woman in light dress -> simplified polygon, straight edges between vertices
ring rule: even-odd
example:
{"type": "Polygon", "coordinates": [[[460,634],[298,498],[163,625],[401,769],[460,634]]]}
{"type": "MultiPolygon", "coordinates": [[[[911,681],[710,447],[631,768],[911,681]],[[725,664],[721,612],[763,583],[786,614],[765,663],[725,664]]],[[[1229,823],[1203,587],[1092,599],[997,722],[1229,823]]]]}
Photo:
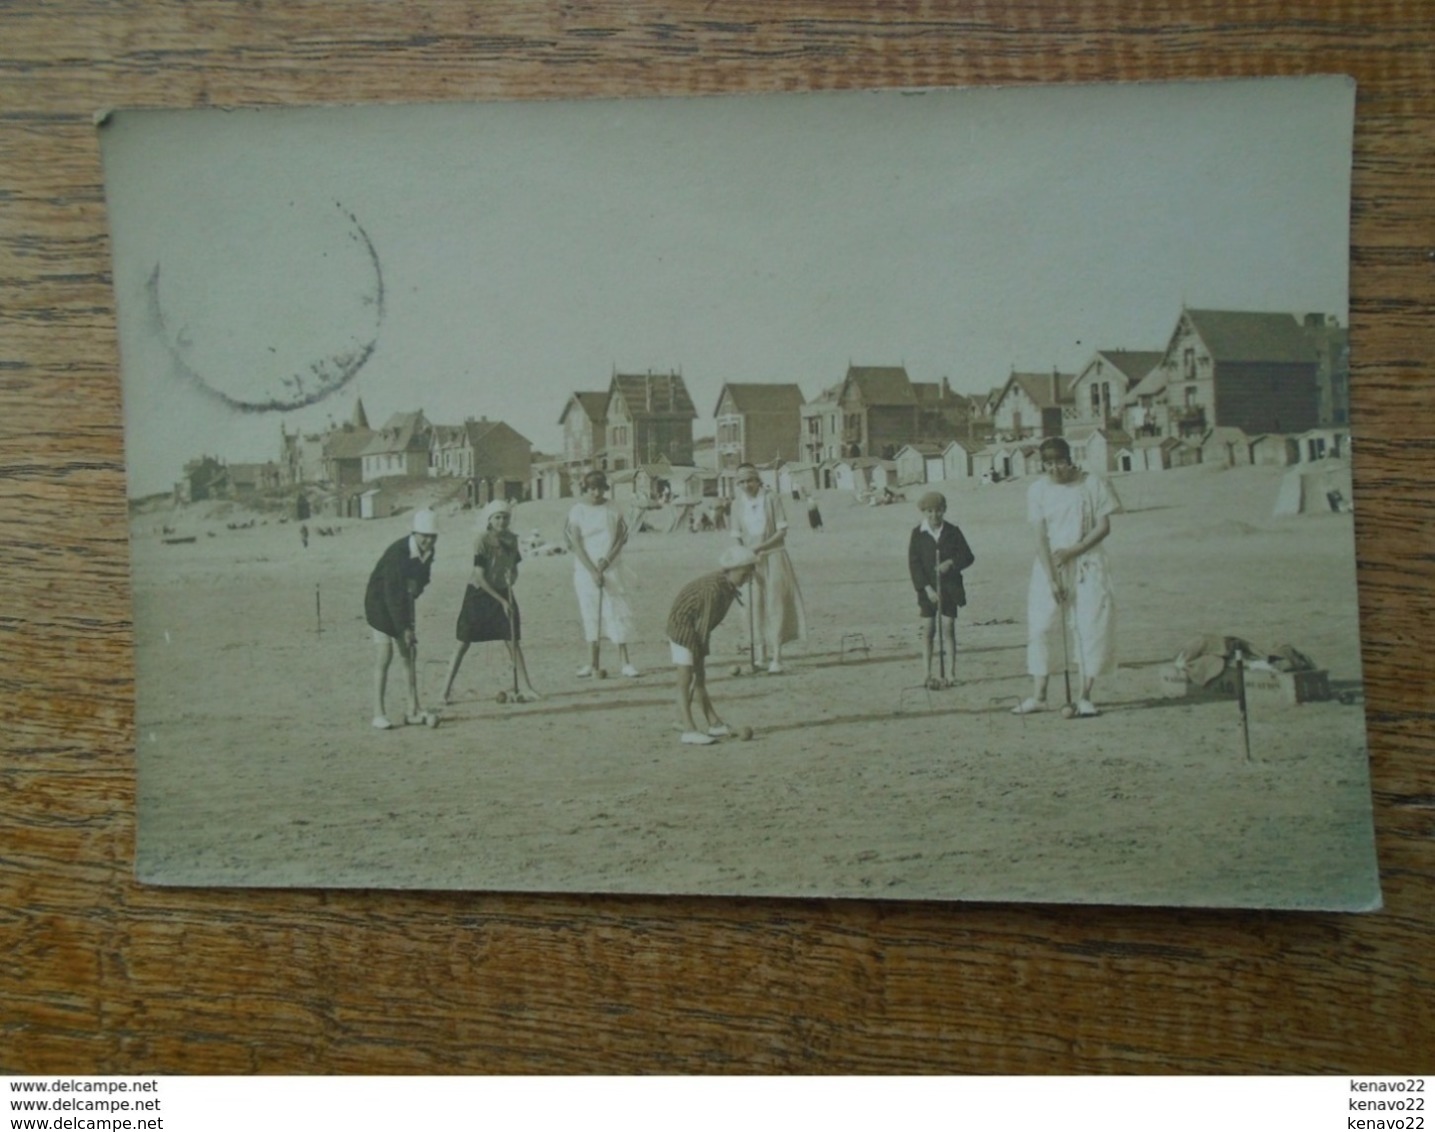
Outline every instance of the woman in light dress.
{"type": "Polygon", "coordinates": [[[1066,652],[1069,647],[1080,671],[1080,694],[1074,710],[1078,716],[1097,716],[1091,695],[1096,677],[1114,672],[1116,607],[1104,543],[1111,530],[1110,516],[1120,510],[1120,501],[1105,480],[1074,466],[1067,441],[1049,437],[1039,448],[1046,473],[1028,489],[1028,517],[1033,527],[1037,551],[1029,585],[1027,669],[1034,681],[1032,694],[1013,710],[1019,715],[1046,709],[1049,676],[1066,669],[1066,652]],[[1062,620],[1068,628],[1063,642],[1062,620]]]}
{"type": "Polygon", "coordinates": [[[745,462],[737,470],[737,493],[731,505],[730,527],[733,537],[758,556],[759,561],[751,587],[757,643],[761,651],[758,659],[772,675],[784,672],[781,655],[783,645],[805,637],[805,611],[795,572],[785,546],[788,524],[779,499],[764,489],[756,467],[745,462]]]}
{"type": "Polygon", "coordinates": [[[582,480],[584,498],[571,508],[565,528],[566,542],[575,559],[574,582],[584,634],[589,646],[589,659],[577,672],[578,677],[591,677],[598,671],[600,624],[602,635],[618,647],[622,675],[633,678],[642,675],[629,658],[628,643],[634,633],[634,619],[629,600],[633,580],[621,555],[630,533],[621,513],[607,499],[608,482],[603,472],[591,470],[582,480]]]}

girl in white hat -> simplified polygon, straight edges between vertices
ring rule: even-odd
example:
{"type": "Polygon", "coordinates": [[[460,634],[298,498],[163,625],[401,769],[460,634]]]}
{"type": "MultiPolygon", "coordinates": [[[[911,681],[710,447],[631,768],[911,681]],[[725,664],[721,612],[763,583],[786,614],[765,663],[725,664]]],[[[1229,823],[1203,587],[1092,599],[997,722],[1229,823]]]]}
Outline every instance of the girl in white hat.
{"type": "Polygon", "coordinates": [[[474,546],[473,568],[456,625],[457,645],[449,667],[443,695],[444,704],[450,703],[454,681],[470,644],[498,640],[505,642],[510,652],[510,658],[530,700],[542,698],[531,684],[521,646],[521,621],[513,590],[521,555],[517,538],[509,529],[513,507],[507,500],[496,500],[483,509],[478,518],[478,532],[474,546]]]}

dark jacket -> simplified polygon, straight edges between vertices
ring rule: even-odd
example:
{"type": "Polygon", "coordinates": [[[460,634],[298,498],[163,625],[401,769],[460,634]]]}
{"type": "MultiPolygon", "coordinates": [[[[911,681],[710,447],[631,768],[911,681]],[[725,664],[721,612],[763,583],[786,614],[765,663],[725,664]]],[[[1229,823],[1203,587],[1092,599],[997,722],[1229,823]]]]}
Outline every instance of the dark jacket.
{"type": "Polygon", "coordinates": [[[937,588],[945,606],[954,598],[957,606],[964,606],[967,600],[961,572],[974,563],[974,555],[960,529],[954,524],[944,521],[941,529],[939,542],[923,531],[920,524],[913,529],[909,543],[909,571],[914,589],[921,595],[928,585],[937,588]],[[939,549],[942,563],[953,562],[953,567],[944,574],[939,588],[937,580],[937,557],[939,549]]]}
{"type": "Polygon", "coordinates": [[[431,562],[418,559],[410,553],[410,536],[405,536],[389,546],[379,560],[369,578],[365,596],[365,618],[371,627],[392,637],[401,637],[405,631],[416,628],[416,601],[431,580],[431,562]]]}

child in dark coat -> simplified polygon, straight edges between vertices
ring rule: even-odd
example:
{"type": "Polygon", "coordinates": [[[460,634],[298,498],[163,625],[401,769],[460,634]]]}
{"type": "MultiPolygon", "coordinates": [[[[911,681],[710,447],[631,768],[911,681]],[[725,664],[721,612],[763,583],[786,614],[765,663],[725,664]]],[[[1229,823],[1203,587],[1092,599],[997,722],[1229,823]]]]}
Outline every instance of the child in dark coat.
{"type": "Polygon", "coordinates": [[[951,657],[954,672],[956,651],[955,624],[958,609],[967,603],[962,572],[974,563],[974,555],[960,529],[954,524],[945,522],[946,498],[938,492],[928,492],[919,500],[918,507],[925,519],[912,531],[909,543],[909,572],[917,597],[922,620],[922,637],[926,687],[932,688],[948,687],[954,682],[947,674],[946,656],[951,657]],[[933,674],[933,639],[940,620],[941,672],[933,674]]]}
{"type": "Polygon", "coordinates": [[[390,545],[376,564],[368,581],[365,596],[365,614],[377,646],[374,676],[374,727],[386,731],[393,726],[385,711],[387,675],[396,647],[405,667],[409,707],[404,723],[425,723],[417,688],[416,649],[416,601],[429,583],[437,536],[436,519],[432,510],[424,509],[415,513],[411,533],[390,545]]]}

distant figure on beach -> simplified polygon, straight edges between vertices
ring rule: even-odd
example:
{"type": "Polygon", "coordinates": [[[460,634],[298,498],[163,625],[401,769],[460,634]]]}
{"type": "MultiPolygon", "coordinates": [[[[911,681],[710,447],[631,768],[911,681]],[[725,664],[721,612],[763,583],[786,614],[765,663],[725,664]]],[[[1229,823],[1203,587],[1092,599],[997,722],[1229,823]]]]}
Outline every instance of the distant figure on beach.
{"type": "Polygon", "coordinates": [[[388,731],[393,725],[386,714],[385,699],[388,671],[396,647],[404,664],[409,709],[403,721],[407,723],[424,722],[417,686],[416,651],[416,602],[429,583],[437,538],[436,518],[432,510],[422,509],[414,513],[411,533],[390,545],[379,559],[369,578],[365,595],[365,613],[376,647],[373,690],[374,696],[373,727],[388,731]]]}
{"type": "Polygon", "coordinates": [[[309,531],[307,523],[301,523],[299,531],[301,539],[301,543],[303,548],[307,549],[309,542],[309,531]]]}
{"type": "Polygon", "coordinates": [[[741,603],[740,590],[749,581],[758,562],[757,556],[744,546],[729,546],[720,559],[720,571],[704,575],[688,583],[678,592],[670,611],[666,627],[672,659],[676,672],[681,743],[707,746],[731,733],[711,702],[706,684],[706,664],[712,632],[722,621],[734,603],[741,603]],[[692,702],[696,695],[707,727],[699,729],[692,711],[692,702]]]}
{"type": "Polygon", "coordinates": [[[814,493],[805,493],[808,519],[810,528],[814,531],[821,531],[823,527],[823,522],[817,498],[814,493]]]}
{"type": "Polygon", "coordinates": [[[805,612],[797,579],[785,546],[788,525],[779,497],[764,490],[758,471],[754,465],[745,462],[737,470],[737,494],[732,503],[732,536],[758,557],[751,615],[754,619],[760,663],[765,664],[770,675],[784,672],[781,660],[782,645],[805,637],[805,612]]]}
{"type": "Polygon", "coordinates": [[[474,643],[501,640],[507,646],[514,671],[522,682],[530,699],[540,699],[529,678],[521,646],[521,618],[513,590],[522,556],[517,536],[511,531],[512,504],[505,500],[497,500],[487,505],[479,515],[472,570],[456,625],[457,644],[449,666],[443,693],[443,703],[450,703],[455,678],[469,646],[474,643]]]}
{"type": "Polygon", "coordinates": [[[632,587],[631,574],[621,556],[629,534],[627,525],[617,508],[607,501],[608,483],[603,471],[588,472],[582,480],[584,499],[571,508],[564,531],[569,549],[575,555],[574,582],[585,638],[589,645],[589,660],[576,672],[580,679],[596,675],[600,661],[599,630],[618,646],[622,674],[627,677],[641,676],[629,657],[628,642],[634,632],[634,618],[628,598],[632,587]]]}
{"type": "Polygon", "coordinates": [[[1091,700],[1095,678],[1115,670],[1115,599],[1103,545],[1111,530],[1110,516],[1120,510],[1120,501],[1105,480],[1074,466],[1067,440],[1048,437],[1039,448],[1045,474],[1032,483],[1027,493],[1028,517],[1035,535],[1036,555],[1029,584],[1027,667],[1034,681],[1032,694],[1013,710],[1019,715],[1046,709],[1049,676],[1066,669],[1068,648],[1075,656],[1081,680],[1075,713],[1086,718],[1100,713],[1091,700]]]}
{"type": "Polygon", "coordinates": [[[948,686],[955,670],[956,647],[955,626],[959,608],[967,603],[962,573],[974,563],[974,556],[960,528],[944,519],[947,507],[946,497],[935,491],[923,494],[917,506],[924,519],[911,532],[908,553],[909,574],[916,593],[921,617],[925,683],[930,689],[948,686]],[[942,664],[940,673],[933,673],[933,639],[940,632],[942,664]]]}

